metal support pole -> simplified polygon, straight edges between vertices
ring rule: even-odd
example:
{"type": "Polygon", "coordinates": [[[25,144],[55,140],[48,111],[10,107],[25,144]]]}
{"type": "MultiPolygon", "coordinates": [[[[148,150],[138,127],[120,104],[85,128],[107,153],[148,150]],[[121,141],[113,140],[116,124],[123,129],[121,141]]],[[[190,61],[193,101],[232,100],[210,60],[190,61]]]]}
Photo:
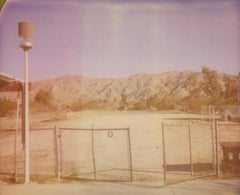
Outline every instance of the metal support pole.
{"type": "Polygon", "coordinates": [[[14,168],[15,178],[15,182],[17,182],[17,141],[18,127],[19,111],[19,102],[20,104],[19,97],[19,91],[18,93],[17,104],[16,119],[16,125],[15,134],[15,138],[14,153],[14,168]]]}
{"type": "Polygon", "coordinates": [[[165,141],[164,128],[164,124],[162,121],[162,138],[163,152],[163,162],[164,176],[164,184],[166,185],[167,184],[166,171],[166,156],[165,145],[165,141]]]}
{"type": "Polygon", "coordinates": [[[215,141],[216,145],[216,175],[218,178],[220,174],[219,159],[219,144],[218,129],[218,123],[216,119],[215,122],[215,133],[216,143],[215,141]]]}
{"type": "Polygon", "coordinates": [[[54,147],[54,152],[55,164],[56,168],[55,169],[55,173],[57,178],[60,179],[60,159],[61,161],[60,157],[61,153],[60,152],[60,148],[58,140],[59,129],[55,126],[53,130],[54,147]]]}
{"type": "Polygon", "coordinates": [[[188,120],[188,127],[189,141],[189,153],[190,157],[189,155],[190,159],[190,164],[191,178],[193,177],[193,170],[192,155],[192,150],[191,137],[191,133],[190,120],[188,120]]]}
{"type": "Polygon", "coordinates": [[[25,114],[24,118],[25,120],[25,184],[29,183],[30,181],[30,166],[29,143],[29,103],[28,86],[28,50],[26,49],[24,49],[25,63],[25,114]]]}
{"type": "Polygon", "coordinates": [[[59,150],[58,154],[59,158],[58,162],[59,160],[58,169],[58,177],[61,178],[62,178],[63,170],[63,150],[62,146],[63,148],[62,139],[62,131],[59,127],[58,129],[58,133],[59,143],[58,152],[59,150]]]}
{"type": "Polygon", "coordinates": [[[212,159],[213,163],[212,161],[213,170],[214,174],[216,172],[216,168],[215,153],[215,146],[214,141],[215,143],[214,139],[214,135],[215,123],[215,119],[213,119],[211,130],[211,136],[212,140],[211,138],[212,142],[212,159]]]}
{"type": "Polygon", "coordinates": [[[94,175],[94,179],[96,180],[97,179],[96,174],[96,169],[95,158],[94,145],[94,130],[92,125],[92,157],[93,161],[94,175]]]}
{"type": "Polygon", "coordinates": [[[29,92],[29,87],[28,82],[29,84],[28,77],[28,50],[32,48],[34,46],[33,45],[32,41],[35,33],[34,24],[27,22],[19,22],[18,25],[18,34],[21,38],[22,39],[19,46],[24,50],[25,71],[25,80],[24,87],[25,85],[24,102],[24,115],[25,135],[25,146],[24,144],[25,152],[25,165],[24,170],[25,180],[25,184],[29,183],[30,181],[30,158],[29,151],[30,153],[29,146],[29,97],[28,90],[29,92]]]}
{"type": "Polygon", "coordinates": [[[133,179],[133,171],[132,168],[133,170],[132,165],[132,161],[131,146],[130,131],[128,127],[127,131],[128,143],[129,157],[129,168],[130,180],[132,183],[133,179]]]}
{"type": "Polygon", "coordinates": [[[25,117],[24,119],[25,113],[25,85],[23,82],[22,89],[22,143],[24,147],[25,144],[25,117]]]}
{"type": "Polygon", "coordinates": [[[57,140],[56,129],[56,125],[53,130],[53,140],[54,148],[53,152],[54,156],[54,161],[55,175],[57,178],[57,167],[58,169],[57,164],[57,140]]]}

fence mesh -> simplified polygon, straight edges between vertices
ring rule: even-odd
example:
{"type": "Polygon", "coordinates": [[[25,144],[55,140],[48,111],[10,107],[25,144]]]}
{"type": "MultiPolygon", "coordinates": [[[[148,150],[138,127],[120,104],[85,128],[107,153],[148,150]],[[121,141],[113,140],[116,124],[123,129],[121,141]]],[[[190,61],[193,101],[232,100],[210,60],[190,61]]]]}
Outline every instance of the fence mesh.
{"type": "Polygon", "coordinates": [[[14,174],[14,149],[15,133],[13,130],[9,130],[7,131],[1,131],[0,134],[0,172],[1,176],[7,175],[8,177],[14,174]]]}
{"type": "Polygon", "coordinates": [[[91,143],[91,132],[86,131],[62,130],[61,128],[60,132],[61,138],[61,161],[62,177],[73,177],[75,178],[80,175],[85,174],[84,177],[87,179],[93,179],[94,175],[90,172],[93,172],[92,154],[91,143]]]}
{"type": "Polygon", "coordinates": [[[53,128],[45,128],[41,129],[32,129],[30,132],[30,170],[31,176],[45,177],[49,177],[56,176],[56,146],[55,133],[55,129],[53,128]]]}
{"type": "MultiPolygon", "coordinates": [[[[152,182],[159,186],[167,184],[210,175],[216,172],[218,161],[220,164],[220,172],[227,173],[240,174],[240,127],[239,123],[221,122],[214,123],[202,120],[194,119],[182,119],[180,120],[165,120],[159,124],[158,129],[140,130],[135,130],[130,138],[130,132],[128,128],[124,129],[79,129],[63,128],[57,129],[53,128],[37,129],[30,130],[30,169],[31,179],[35,176],[44,177],[52,177],[56,176],[65,178],[110,181],[119,181],[152,182]],[[216,140],[219,144],[219,148],[217,148],[216,140]]],[[[15,139],[15,130],[0,130],[0,178],[14,178],[23,179],[24,171],[24,150],[21,137],[22,133],[19,130],[15,139]]]]}
{"type": "Polygon", "coordinates": [[[163,154],[162,141],[161,126],[160,122],[157,127],[158,128],[154,128],[148,124],[147,126],[138,126],[131,130],[132,153],[133,167],[133,181],[136,183],[140,183],[145,182],[149,184],[151,182],[155,186],[163,184],[163,154]]]}
{"type": "Polygon", "coordinates": [[[214,149],[213,128],[211,123],[200,121],[195,121],[185,120],[180,122],[178,121],[167,121],[163,123],[163,134],[165,153],[165,160],[164,164],[166,173],[165,179],[167,183],[172,183],[188,179],[195,178],[208,175],[214,173],[214,149]]]}
{"type": "MultiPolygon", "coordinates": [[[[53,134],[55,129],[40,129],[30,130],[30,171],[31,177],[37,177],[35,176],[46,177],[56,176],[55,156],[55,151],[54,138],[53,134]]],[[[16,132],[15,130],[1,130],[0,133],[0,178],[4,178],[22,181],[24,176],[24,144],[22,144],[22,132],[20,131],[16,132]]]]}
{"type": "Polygon", "coordinates": [[[131,180],[130,169],[130,159],[129,146],[128,129],[60,129],[60,133],[61,141],[60,139],[61,151],[61,160],[62,178],[88,179],[102,180],[117,181],[127,181],[131,180]]]}

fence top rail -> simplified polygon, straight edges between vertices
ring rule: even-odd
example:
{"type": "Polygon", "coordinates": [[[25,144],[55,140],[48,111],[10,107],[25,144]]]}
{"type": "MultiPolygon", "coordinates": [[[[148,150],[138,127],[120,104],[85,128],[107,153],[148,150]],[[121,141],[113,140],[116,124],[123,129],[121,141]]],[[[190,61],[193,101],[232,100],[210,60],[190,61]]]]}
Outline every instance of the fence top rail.
{"type": "Polygon", "coordinates": [[[3,132],[7,132],[16,131],[16,129],[2,129],[1,128],[0,133],[3,132]]]}
{"type": "Polygon", "coordinates": [[[166,120],[164,119],[162,123],[164,124],[162,125],[171,126],[189,126],[187,125],[196,126],[211,126],[212,124],[212,122],[199,120],[198,121],[194,120],[177,120],[176,118],[173,120],[170,119],[169,121],[168,119],[166,120]]]}
{"type": "MultiPolygon", "coordinates": [[[[47,130],[52,130],[55,128],[31,128],[30,131],[34,131],[47,130]]],[[[0,132],[5,132],[16,131],[16,129],[1,129],[0,132]]],[[[20,131],[22,131],[22,129],[17,129],[20,131]]]]}
{"type": "Polygon", "coordinates": [[[207,126],[211,127],[213,125],[209,123],[208,124],[204,123],[163,123],[164,126],[190,126],[188,125],[193,126],[207,126]]]}
{"type": "Polygon", "coordinates": [[[41,131],[50,130],[54,130],[56,128],[31,128],[30,131],[41,131]]]}
{"type": "Polygon", "coordinates": [[[226,122],[220,121],[222,122],[217,121],[217,124],[220,125],[224,126],[224,125],[228,126],[227,125],[235,126],[239,126],[240,128],[240,123],[234,122],[228,122],[224,121],[226,122]]]}
{"type": "Polygon", "coordinates": [[[180,117],[168,118],[164,118],[164,120],[208,120],[209,118],[209,116],[205,116],[207,117],[180,117]]]}
{"type": "Polygon", "coordinates": [[[129,130],[129,128],[66,128],[62,127],[58,129],[61,130],[71,130],[69,131],[73,130],[76,131],[74,130],[79,131],[77,130],[82,131],[116,131],[129,130]]]}

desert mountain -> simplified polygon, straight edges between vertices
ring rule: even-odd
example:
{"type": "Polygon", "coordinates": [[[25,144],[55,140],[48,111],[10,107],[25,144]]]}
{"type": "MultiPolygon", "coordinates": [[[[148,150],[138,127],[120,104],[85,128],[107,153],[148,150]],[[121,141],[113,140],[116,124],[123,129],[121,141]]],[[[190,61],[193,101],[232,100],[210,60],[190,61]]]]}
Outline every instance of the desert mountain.
{"type": "Polygon", "coordinates": [[[82,76],[65,76],[53,79],[36,82],[32,83],[32,89],[30,93],[30,98],[33,99],[36,93],[41,89],[46,90],[50,90],[53,92],[55,101],[61,104],[70,103],[77,100],[81,99],[83,101],[99,100],[112,101],[120,101],[123,94],[126,95],[129,100],[137,100],[146,99],[152,95],[161,91],[164,93],[173,94],[179,96],[183,96],[187,93],[186,89],[185,91],[186,79],[193,72],[167,72],[169,73],[155,74],[139,74],[125,78],[114,79],[106,78],[90,78],[82,76]]]}
{"type": "MultiPolygon", "coordinates": [[[[30,93],[30,98],[33,99],[35,95],[40,89],[46,90],[50,90],[54,93],[54,98],[57,104],[66,104],[80,99],[83,101],[100,100],[112,102],[117,102],[121,100],[123,93],[130,100],[144,100],[157,93],[161,95],[168,96],[168,95],[173,96],[177,98],[182,98],[188,94],[187,86],[188,87],[187,79],[193,74],[197,75],[197,79],[198,81],[202,80],[202,74],[200,73],[188,71],[182,72],[173,71],[175,72],[170,72],[155,74],[139,74],[124,78],[113,79],[109,78],[90,78],[82,76],[65,76],[53,79],[36,82],[32,83],[32,89],[30,93]]],[[[223,82],[226,75],[221,74],[220,79],[223,86],[223,82]]]]}
{"type": "MultiPolygon", "coordinates": [[[[203,73],[199,72],[185,71],[181,72],[175,71],[170,72],[153,74],[138,74],[124,78],[92,78],[76,75],[70,75],[52,79],[39,81],[32,83],[32,88],[30,92],[30,100],[33,100],[36,95],[40,90],[49,91],[53,94],[54,104],[58,109],[62,105],[71,105],[75,102],[81,102],[85,103],[92,102],[96,105],[104,102],[104,108],[118,108],[123,101],[123,97],[132,105],[137,102],[145,102],[151,97],[157,96],[159,100],[163,99],[167,99],[173,102],[180,101],[189,95],[190,91],[199,90],[200,83],[203,81],[203,73]],[[194,80],[190,79],[194,76],[194,80]]],[[[217,81],[220,85],[223,91],[225,90],[225,84],[228,79],[232,78],[236,80],[237,76],[235,76],[217,73],[217,81]]],[[[5,97],[16,100],[16,93],[1,93],[0,97],[5,97]]],[[[193,100],[194,96],[192,96],[193,100]]]]}

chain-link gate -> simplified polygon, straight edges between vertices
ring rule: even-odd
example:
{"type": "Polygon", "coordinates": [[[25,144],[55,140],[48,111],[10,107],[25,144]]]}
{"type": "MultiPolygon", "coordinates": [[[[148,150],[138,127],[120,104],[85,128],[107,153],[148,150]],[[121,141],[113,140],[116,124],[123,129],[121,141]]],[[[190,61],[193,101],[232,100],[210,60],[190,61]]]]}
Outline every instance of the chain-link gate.
{"type": "Polygon", "coordinates": [[[93,129],[64,128],[63,128],[59,128],[59,145],[60,149],[59,156],[59,173],[62,178],[77,179],[83,180],[84,179],[90,180],[113,181],[132,181],[132,164],[130,135],[129,128],[93,129]]]}
{"type": "MultiPolygon", "coordinates": [[[[148,131],[140,131],[133,133],[131,145],[130,132],[129,128],[84,129],[74,128],[52,128],[30,129],[30,171],[31,179],[55,177],[69,179],[111,181],[133,181],[137,183],[143,181],[152,182],[159,186],[171,183],[222,173],[239,174],[240,170],[240,127],[239,123],[224,122],[210,122],[206,120],[196,119],[173,119],[169,120],[165,119],[159,126],[160,130],[148,131]]],[[[0,179],[16,179],[21,182],[24,174],[24,149],[21,138],[21,131],[9,130],[0,130],[0,179]]]]}
{"type": "Polygon", "coordinates": [[[37,177],[37,178],[42,177],[56,177],[57,175],[56,165],[57,161],[56,153],[57,151],[56,144],[56,128],[40,128],[36,129],[31,129],[30,132],[30,173],[32,178],[37,177]]]}
{"type": "Polygon", "coordinates": [[[205,121],[193,119],[180,119],[176,120],[165,120],[162,124],[163,153],[163,158],[164,176],[165,184],[177,182],[182,181],[189,179],[197,178],[214,174],[215,170],[214,143],[214,132],[213,123],[205,121]]]}

